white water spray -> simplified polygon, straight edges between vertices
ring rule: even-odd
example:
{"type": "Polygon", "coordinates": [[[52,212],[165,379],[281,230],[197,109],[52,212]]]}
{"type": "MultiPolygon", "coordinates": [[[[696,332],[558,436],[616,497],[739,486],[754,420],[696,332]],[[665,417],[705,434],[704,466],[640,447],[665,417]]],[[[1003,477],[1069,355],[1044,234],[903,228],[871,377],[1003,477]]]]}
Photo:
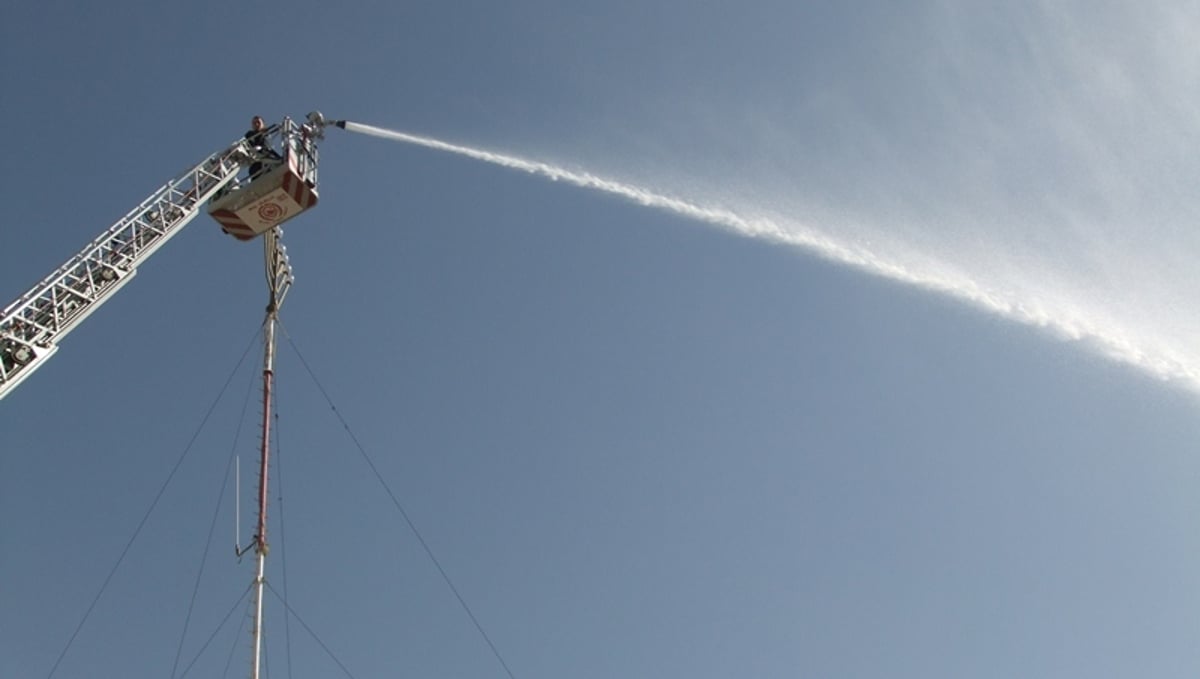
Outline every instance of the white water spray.
{"type": "Polygon", "coordinates": [[[990,290],[963,274],[932,270],[920,271],[880,256],[864,246],[847,244],[822,234],[812,227],[787,220],[750,216],[715,205],[706,205],[616,180],[516,156],[454,144],[427,137],[346,121],[346,130],[447,152],[618,196],[649,207],[660,209],[726,229],[740,235],[798,247],[829,260],[895,281],[944,294],[1010,320],[1047,329],[1064,338],[1084,342],[1110,358],[1136,367],[1158,378],[1181,380],[1194,390],[1200,390],[1200,369],[1187,357],[1164,347],[1149,348],[1111,325],[1096,321],[1083,312],[1051,310],[1035,300],[1021,299],[1012,294],[990,290]]]}

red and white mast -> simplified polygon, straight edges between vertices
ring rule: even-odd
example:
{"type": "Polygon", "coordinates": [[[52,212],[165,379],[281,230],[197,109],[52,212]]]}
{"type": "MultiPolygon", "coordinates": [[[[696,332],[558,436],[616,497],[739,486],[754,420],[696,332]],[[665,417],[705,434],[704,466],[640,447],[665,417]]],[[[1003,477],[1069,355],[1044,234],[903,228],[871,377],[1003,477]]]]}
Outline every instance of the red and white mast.
{"type": "Polygon", "coordinates": [[[256,574],[253,584],[254,590],[253,657],[251,679],[260,679],[263,635],[263,610],[265,583],[265,563],[269,548],[267,540],[267,520],[270,436],[272,408],[272,395],[278,311],[293,281],[292,270],[286,254],[286,250],[280,241],[282,234],[279,226],[264,234],[266,273],[270,297],[264,324],[263,397],[261,443],[259,466],[258,508],[257,525],[253,544],[239,551],[239,555],[253,547],[256,555],[256,574]]]}

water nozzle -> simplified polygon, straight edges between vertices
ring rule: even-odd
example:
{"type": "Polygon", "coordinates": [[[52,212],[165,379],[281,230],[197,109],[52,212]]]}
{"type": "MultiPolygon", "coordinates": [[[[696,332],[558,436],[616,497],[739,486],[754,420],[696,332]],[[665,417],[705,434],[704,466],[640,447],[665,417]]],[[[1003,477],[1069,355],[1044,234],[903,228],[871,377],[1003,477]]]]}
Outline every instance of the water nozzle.
{"type": "Polygon", "coordinates": [[[310,124],[319,129],[331,125],[344,129],[346,124],[346,120],[332,120],[326,119],[324,115],[319,111],[312,111],[307,115],[307,119],[310,124]]]}

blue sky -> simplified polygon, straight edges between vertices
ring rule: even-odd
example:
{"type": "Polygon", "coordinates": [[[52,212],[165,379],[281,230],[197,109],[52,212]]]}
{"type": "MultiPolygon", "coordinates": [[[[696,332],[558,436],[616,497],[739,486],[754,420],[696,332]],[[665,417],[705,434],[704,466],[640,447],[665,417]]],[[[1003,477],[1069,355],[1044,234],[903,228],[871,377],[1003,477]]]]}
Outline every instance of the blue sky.
{"type": "MultiPolygon", "coordinates": [[[[890,3],[433,3],[124,5],[30,4],[10,9],[0,29],[0,112],[11,130],[0,165],[8,211],[0,294],[17,297],[173,175],[243,133],[251,115],[301,117],[310,110],[596,174],[826,242],[868,259],[865,267],[476,160],[334,130],[323,147],[321,205],[285,230],[298,281],[282,312],[286,329],[517,677],[1194,677],[1200,605],[1197,478],[1195,220],[1195,10],[1181,3],[1018,3],[977,8],[924,0],[899,9],[890,3]]],[[[0,404],[0,676],[45,677],[262,320],[261,254],[201,217],[142,268],[137,279],[68,338],[52,361],[0,404]]],[[[506,676],[359,455],[289,343],[280,348],[278,470],[269,581],[354,676],[506,676]]],[[[217,526],[181,655],[192,676],[245,676],[250,652],[241,609],[220,625],[252,578],[251,564],[234,562],[232,492],[220,493],[231,451],[253,458],[253,350],[53,677],[170,676],[213,516],[217,526]]],[[[340,670],[276,599],[268,599],[269,672],[275,677],[340,676],[340,670]]]]}

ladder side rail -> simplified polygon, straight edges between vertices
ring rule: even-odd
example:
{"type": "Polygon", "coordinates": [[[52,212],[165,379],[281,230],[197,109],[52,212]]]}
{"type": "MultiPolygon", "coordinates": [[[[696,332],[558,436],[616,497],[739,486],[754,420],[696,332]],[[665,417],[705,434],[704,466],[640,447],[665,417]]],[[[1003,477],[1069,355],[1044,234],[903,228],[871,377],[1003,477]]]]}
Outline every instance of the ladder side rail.
{"type": "Polygon", "coordinates": [[[250,154],[244,140],[238,140],[225,149],[213,154],[160,188],[77,254],[0,312],[0,398],[57,349],[57,342],[133,277],[137,267],[198,214],[202,205],[217,192],[233,181],[248,161],[250,154]]]}
{"type": "Polygon", "coordinates": [[[213,154],[196,166],[161,187],[77,254],[8,306],[0,314],[0,320],[7,319],[15,306],[35,297],[55,280],[72,270],[96,251],[112,241],[120,232],[138,224],[139,217],[144,217],[155,207],[171,197],[187,193],[181,186],[190,187],[209,183],[222,177],[217,171],[220,164],[235,160],[237,156],[248,154],[243,142],[238,141],[226,149],[213,154]]]}

